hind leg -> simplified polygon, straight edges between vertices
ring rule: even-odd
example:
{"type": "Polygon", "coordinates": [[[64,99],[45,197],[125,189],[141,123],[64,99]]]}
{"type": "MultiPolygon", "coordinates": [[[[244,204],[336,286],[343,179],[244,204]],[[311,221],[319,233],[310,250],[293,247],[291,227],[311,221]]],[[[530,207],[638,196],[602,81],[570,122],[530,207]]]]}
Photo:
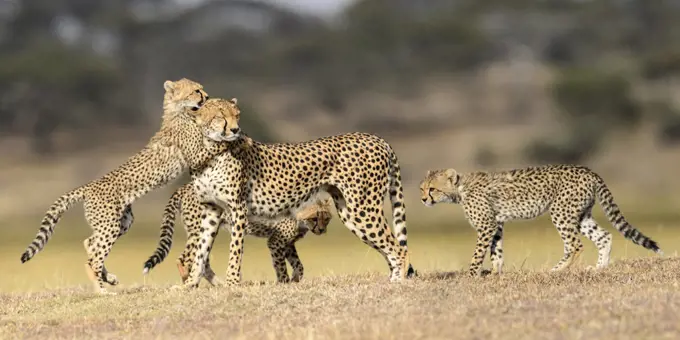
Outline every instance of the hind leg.
{"type": "MultiPolygon", "coordinates": [[[[216,286],[221,285],[223,284],[222,280],[220,280],[212,269],[210,265],[210,260],[209,256],[205,258],[204,273],[204,277],[212,286],[216,286]]],[[[217,235],[219,232],[219,227],[215,232],[215,236],[211,238],[210,243],[210,249],[212,249],[214,245],[215,239],[217,235]]]]}
{"type": "MultiPolygon", "coordinates": [[[[119,282],[116,275],[109,273],[105,267],[103,267],[103,270],[106,283],[113,286],[117,285],[119,282]]],[[[84,240],[83,243],[85,249],[88,255],[88,259],[94,257],[94,252],[91,247],[91,243],[94,238],[94,234],[84,240]]],[[[94,273],[90,267],[89,261],[85,265],[85,269],[88,276],[93,282],[96,281],[96,277],[94,273]]]]}
{"type": "MultiPolygon", "coordinates": [[[[352,206],[356,203],[350,199],[346,199],[339,189],[333,188],[328,190],[334,200],[339,217],[342,222],[351,232],[362,240],[366,244],[379,251],[386,260],[391,273],[390,278],[390,282],[398,282],[405,278],[406,253],[405,249],[397,244],[396,239],[393,235],[386,222],[384,216],[382,206],[377,204],[370,209],[357,209],[352,206]]],[[[379,197],[384,197],[386,193],[382,193],[379,197]]]]}
{"type": "Polygon", "coordinates": [[[192,258],[191,254],[195,254],[194,248],[195,250],[196,245],[192,242],[197,240],[199,238],[189,238],[182,253],[181,253],[176,262],[177,264],[177,268],[183,283],[188,279],[189,273],[191,265],[191,258],[192,258]]]}
{"type": "MultiPolygon", "coordinates": [[[[200,242],[201,224],[201,218],[202,206],[195,207],[191,206],[183,207],[183,209],[189,208],[193,210],[189,212],[183,210],[182,214],[186,232],[187,234],[187,241],[184,249],[177,261],[177,266],[182,282],[185,283],[189,276],[198,248],[200,242]]],[[[209,256],[205,261],[204,277],[210,284],[214,286],[220,283],[214,272],[210,267],[209,256]]],[[[219,227],[214,231],[216,236],[219,231],[219,227]]],[[[214,237],[211,241],[211,248],[214,243],[214,237]]]]}
{"type": "Polygon", "coordinates": [[[86,269],[89,277],[93,282],[96,292],[104,294],[108,293],[104,287],[104,283],[114,285],[118,283],[118,282],[114,274],[108,272],[104,266],[104,262],[110,252],[112,246],[115,242],[117,237],[117,233],[105,232],[96,232],[89,238],[91,246],[90,250],[88,254],[88,259],[86,269]]]}
{"type": "Polygon", "coordinates": [[[177,268],[183,283],[187,280],[200,240],[200,234],[201,212],[195,213],[194,212],[188,213],[184,211],[185,207],[183,205],[182,215],[186,233],[187,233],[187,240],[184,248],[177,260],[177,268]]]}
{"type": "Polygon", "coordinates": [[[86,270],[88,275],[93,283],[97,292],[103,294],[108,293],[104,287],[104,283],[114,285],[118,283],[114,274],[108,272],[104,266],[104,262],[108,255],[113,245],[121,234],[121,224],[123,220],[123,213],[126,207],[108,203],[103,203],[93,200],[85,202],[84,206],[86,219],[92,228],[93,232],[92,236],[85,240],[84,245],[88,253],[88,258],[86,270]]]}
{"type": "MultiPolygon", "coordinates": [[[[196,243],[187,246],[182,254],[177,261],[177,266],[182,282],[185,283],[189,276],[197,251],[198,247],[197,243],[199,239],[198,237],[195,239],[196,243]]],[[[222,283],[210,266],[210,260],[208,256],[205,261],[205,267],[203,276],[212,286],[219,285],[222,283]]],[[[211,246],[211,248],[214,243],[214,238],[211,246]]]]}
{"type": "Polygon", "coordinates": [[[564,254],[562,258],[550,271],[559,271],[567,268],[571,266],[573,262],[583,250],[583,246],[579,238],[578,232],[579,226],[579,222],[576,216],[573,216],[558,209],[551,209],[551,218],[559,233],[564,245],[564,254]]]}
{"type": "MultiPolygon", "coordinates": [[[[134,217],[133,213],[131,209],[131,205],[127,205],[124,210],[120,220],[120,230],[118,234],[118,238],[128,232],[130,228],[134,221],[134,217]]],[[[107,271],[104,265],[103,270],[105,282],[113,286],[117,285],[119,282],[116,275],[107,271]]],[[[89,258],[94,256],[92,248],[92,242],[94,235],[84,240],[83,244],[89,258]]],[[[93,280],[94,274],[89,268],[89,264],[86,264],[86,271],[89,277],[93,280]]]]}
{"type": "MultiPolygon", "coordinates": [[[[134,221],[134,216],[129,203],[125,208],[121,217],[120,222],[120,230],[117,239],[126,234],[129,230],[134,221]]],[[[113,286],[117,285],[119,282],[116,275],[107,271],[106,267],[104,265],[103,269],[105,280],[107,283],[113,286]]]]}
{"type": "Polygon", "coordinates": [[[580,232],[593,242],[598,249],[598,259],[596,268],[598,269],[606,267],[609,263],[612,244],[612,235],[607,231],[600,227],[592,217],[591,212],[588,212],[583,218],[580,223],[580,232]]]}
{"type": "Polygon", "coordinates": [[[498,223],[496,231],[492,239],[490,247],[490,258],[492,263],[493,269],[497,274],[501,274],[504,260],[503,255],[502,243],[503,233],[503,223],[498,223]]]}

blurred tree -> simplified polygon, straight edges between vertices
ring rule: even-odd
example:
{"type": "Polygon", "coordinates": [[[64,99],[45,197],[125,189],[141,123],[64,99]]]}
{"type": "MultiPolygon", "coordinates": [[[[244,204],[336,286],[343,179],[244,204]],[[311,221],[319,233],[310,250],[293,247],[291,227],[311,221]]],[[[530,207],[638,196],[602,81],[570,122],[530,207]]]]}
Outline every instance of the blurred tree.
{"type": "Polygon", "coordinates": [[[610,73],[599,69],[577,68],[567,68],[562,70],[553,87],[553,94],[556,102],[567,121],[578,125],[593,124],[599,126],[601,131],[620,126],[630,126],[638,123],[641,117],[641,111],[639,106],[632,94],[632,87],[629,80],[619,73],[610,73]]]}
{"type": "MultiPolygon", "coordinates": [[[[215,95],[228,96],[234,92],[258,101],[265,86],[293,88],[303,106],[286,116],[301,120],[321,108],[335,115],[336,122],[387,130],[393,125],[414,129],[413,124],[395,112],[385,124],[385,118],[347,111],[365,112],[348,103],[355,94],[368,90],[404,99],[405,94],[418,95],[418,85],[434,76],[447,75],[476,77],[475,72],[492,61],[510,59],[507,45],[517,44],[531,49],[530,53],[557,67],[560,74],[553,93],[568,135],[579,131],[572,128],[576,121],[603,128],[608,120],[618,127],[635,125],[643,113],[632,92],[634,78],[636,90],[654,82],[666,82],[666,101],[672,104],[680,47],[680,8],[675,1],[659,1],[459,0],[361,0],[353,2],[336,20],[325,21],[288,10],[274,3],[251,0],[212,0],[181,7],[175,0],[130,0],[108,1],[66,0],[19,0],[17,10],[7,11],[0,6],[0,61],[0,132],[25,134],[36,138],[35,150],[49,150],[51,135],[58,130],[77,131],[86,140],[93,124],[150,126],[158,121],[163,80],[181,77],[195,78],[210,87],[215,95]]],[[[566,143],[578,149],[597,140],[564,137],[547,144],[566,143]]],[[[266,121],[253,124],[266,126],[266,121]]]]}
{"type": "Polygon", "coordinates": [[[606,137],[608,133],[616,129],[634,127],[640,122],[642,115],[641,106],[633,96],[630,81],[622,75],[591,68],[567,68],[562,70],[553,87],[553,94],[555,102],[561,115],[561,131],[556,135],[561,136],[550,140],[536,140],[527,147],[526,154],[529,159],[536,162],[579,162],[596,152],[602,139],[606,137]]]}

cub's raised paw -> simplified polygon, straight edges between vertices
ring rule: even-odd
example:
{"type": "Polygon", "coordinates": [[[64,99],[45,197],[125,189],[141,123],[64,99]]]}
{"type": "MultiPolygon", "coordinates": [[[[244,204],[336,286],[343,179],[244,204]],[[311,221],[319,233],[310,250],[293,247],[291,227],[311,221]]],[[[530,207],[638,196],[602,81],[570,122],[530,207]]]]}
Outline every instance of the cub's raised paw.
{"type": "Polygon", "coordinates": [[[107,273],[106,276],[106,281],[109,285],[114,286],[119,284],[119,279],[118,281],[117,276],[111,273],[107,273]]]}

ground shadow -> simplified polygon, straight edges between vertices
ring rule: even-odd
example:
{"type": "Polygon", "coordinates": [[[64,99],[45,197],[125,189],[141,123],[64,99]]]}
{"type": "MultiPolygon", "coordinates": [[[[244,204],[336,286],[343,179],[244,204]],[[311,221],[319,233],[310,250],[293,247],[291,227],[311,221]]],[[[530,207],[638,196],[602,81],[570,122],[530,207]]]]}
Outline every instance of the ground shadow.
{"type": "MultiPolygon", "coordinates": [[[[426,280],[451,280],[463,277],[468,277],[468,273],[466,269],[461,271],[434,272],[432,272],[419,274],[419,278],[426,280]]],[[[483,269],[480,276],[485,277],[491,274],[491,270],[483,269]]]]}

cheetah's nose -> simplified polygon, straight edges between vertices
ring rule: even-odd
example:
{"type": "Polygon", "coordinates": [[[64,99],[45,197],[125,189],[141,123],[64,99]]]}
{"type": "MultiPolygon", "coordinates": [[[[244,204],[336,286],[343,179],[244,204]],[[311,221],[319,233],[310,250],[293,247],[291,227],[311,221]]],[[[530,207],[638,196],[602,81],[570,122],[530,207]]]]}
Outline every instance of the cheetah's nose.
{"type": "Polygon", "coordinates": [[[240,130],[240,128],[231,128],[230,131],[235,134],[239,132],[240,130]]]}

